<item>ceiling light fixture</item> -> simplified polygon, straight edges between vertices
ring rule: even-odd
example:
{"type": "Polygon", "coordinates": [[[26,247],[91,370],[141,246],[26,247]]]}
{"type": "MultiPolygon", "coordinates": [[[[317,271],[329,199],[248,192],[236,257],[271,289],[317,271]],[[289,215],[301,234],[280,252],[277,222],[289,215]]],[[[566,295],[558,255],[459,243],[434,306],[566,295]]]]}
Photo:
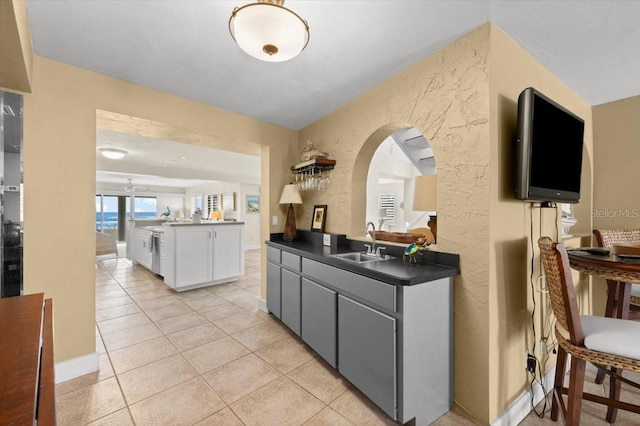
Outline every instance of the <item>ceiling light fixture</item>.
{"type": "Polygon", "coordinates": [[[285,0],[258,0],[257,2],[248,4],[234,9],[229,20],[229,30],[236,43],[249,55],[261,60],[271,62],[281,62],[291,59],[296,56],[307,46],[309,39],[309,27],[307,22],[294,12],[283,6],[285,0]]]}
{"type": "Polygon", "coordinates": [[[99,151],[104,157],[111,159],[120,159],[124,157],[128,152],[124,150],[113,148],[100,148],[99,151]]]}

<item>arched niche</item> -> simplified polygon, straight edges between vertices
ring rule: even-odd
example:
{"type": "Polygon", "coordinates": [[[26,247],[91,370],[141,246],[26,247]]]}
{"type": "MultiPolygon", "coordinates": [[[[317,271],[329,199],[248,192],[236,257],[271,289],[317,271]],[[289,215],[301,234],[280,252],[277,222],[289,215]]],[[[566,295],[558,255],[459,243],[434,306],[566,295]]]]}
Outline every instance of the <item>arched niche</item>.
{"type": "MultiPolygon", "coordinates": [[[[368,220],[377,223],[371,214],[371,207],[369,217],[367,213],[367,205],[372,205],[373,202],[377,203],[377,194],[373,194],[369,185],[371,180],[369,172],[374,156],[383,143],[391,140],[398,144],[398,138],[418,136],[422,136],[428,148],[432,149],[423,136],[423,131],[412,126],[395,123],[390,123],[379,128],[368,137],[356,156],[350,179],[352,199],[351,208],[351,220],[349,228],[349,236],[361,236],[365,234],[364,227],[368,220]],[[376,197],[375,201],[371,200],[371,196],[376,197]]],[[[413,182],[416,176],[424,174],[436,174],[435,159],[432,166],[421,172],[414,166],[415,171],[405,177],[406,182],[403,190],[407,197],[402,197],[406,207],[413,206],[413,182]]],[[[393,231],[404,231],[403,225],[393,231]]],[[[411,214],[413,219],[422,214],[411,214]]],[[[426,225],[426,221],[421,225],[426,225]]]]}

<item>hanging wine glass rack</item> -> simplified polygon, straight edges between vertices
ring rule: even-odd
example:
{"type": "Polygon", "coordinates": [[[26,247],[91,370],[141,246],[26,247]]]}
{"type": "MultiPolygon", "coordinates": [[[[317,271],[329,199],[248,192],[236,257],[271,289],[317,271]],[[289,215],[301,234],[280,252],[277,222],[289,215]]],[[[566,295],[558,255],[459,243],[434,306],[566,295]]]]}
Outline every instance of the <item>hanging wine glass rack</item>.
{"type": "Polygon", "coordinates": [[[296,183],[300,191],[315,190],[321,190],[325,189],[330,181],[328,171],[332,170],[335,166],[336,161],[334,160],[318,158],[300,163],[291,167],[292,173],[296,175],[296,183]]]}

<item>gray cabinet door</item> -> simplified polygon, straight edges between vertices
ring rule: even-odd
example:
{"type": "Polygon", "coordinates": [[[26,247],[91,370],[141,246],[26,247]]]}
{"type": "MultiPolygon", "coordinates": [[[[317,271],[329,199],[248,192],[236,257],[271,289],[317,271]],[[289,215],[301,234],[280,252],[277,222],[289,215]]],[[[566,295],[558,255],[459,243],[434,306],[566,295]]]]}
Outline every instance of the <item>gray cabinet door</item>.
{"type": "Polygon", "coordinates": [[[281,320],[286,325],[300,337],[300,317],[301,291],[300,282],[301,278],[299,275],[282,268],[281,273],[281,320]]]}
{"type": "Polygon", "coordinates": [[[267,309],[278,318],[281,318],[281,267],[268,261],[267,264],[267,301],[266,299],[267,309]]]}
{"type": "Polygon", "coordinates": [[[335,369],[337,356],[336,348],[337,340],[337,293],[313,282],[305,278],[302,278],[301,293],[301,338],[335,369]]]}
{"type": "Polygon", "coordinates": [[[343,296],[338,295],[338,369],[342,374],[392,418],[396,420],[396,320],[393,318],[343,296]]]}

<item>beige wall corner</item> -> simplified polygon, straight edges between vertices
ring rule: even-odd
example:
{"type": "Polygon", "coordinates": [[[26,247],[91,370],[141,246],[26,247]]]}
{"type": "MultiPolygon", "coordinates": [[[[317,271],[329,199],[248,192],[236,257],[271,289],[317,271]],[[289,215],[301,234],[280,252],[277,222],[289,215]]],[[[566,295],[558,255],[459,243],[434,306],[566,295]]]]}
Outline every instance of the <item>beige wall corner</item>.
{"type": "Polygon", "coordinates": [[[307,228],[311,221],[311,210],[315,204],[328,204],[327,228],[328,232],[364,235],[365,184],[369,162],[375,150],[384,138],[399,128],[414,127],[422,131],[434,151],[438,168],[438,250],[461,254],[461,275],[455,278],[454,293],[455,336],[454,387],[456,402],[482,422],[487,424],[489,417],[489,377],[488,373],[489,341],[488,285],[489,281],[488,243],[489,233],[489,88],[488,81],[489,25],[484,25],[402,72],[300,131],[298,140],[299,148],[310,138],[319,150],[327,152],[337,163],[331,174],[331,183],[325,192],[303,193],[304,209],[301,222],[307,228]]]}
{"type": "MultiPolygon", "coordinates": [[[[24,293],[43,292],[55,301],[55,349],[56,363],[95,352],[95,195],[96,133],[97,123],[104,127],[214,148],[269,155],[262,159],[263,196],[270,198],[261,212],[261,224],[269,223],[267,218],[275,214],[284,217],[271,199],[271,195],[279,192],[289,177],[285,165],[293,163],[297,132],[213,107],[36,56],[34,60],[34,91],[24,96],[24,184],[25,190],[24,293]]],[[[266,240],[270,231],[282,231],[281,227],[263,227],[262,236],[266,240]]]]}
{"type": "MultiPolygon", "coordinates": [[[[532,209],[531,204],[515,200],[513,186],[512,137],[516,134],[517,102],[520,92],[528,87],[534,87],[585,120],[584,153],[580,203],[576,208],[579,231],[591,232],[591,221],[593,153],[591,108],[499,28],[491,24],[490,80],[490,209],[489,262],[490,268],[489,295],[490,340],[489,386],[490,401],[488,422],[494,420],[529,386],[530,381],[525,370],[524,350],[532,348],[533,339],[531,323],[532,295],[530,282],[531,270],[531,256],[537,256],[537,240],[540,235],[548,235],[555,239],[559,233],[555,223],[556,212],[552,209],[532,209]],[[533,248],[531,238],[531,217],[534,223],[533,248]]],[[[543,329],[548,334],[550,309],[546,295],[534,292],[536,299],[536,335],[539,340],[543,329]]],[[[586,302],[589,297],[589,280],[577,283],[580,295],[586,302]]],[[[537,267],[533,272],[534,279],[541,274],[537,267]]],[[[556,362],[552,358],[546,366],[550,369],[556,362]]]]}
{"type": "Polygon", "coordinates": [[[640,222],[640,96],[629,98],[593,107],[594,135],[594,196],[593,227],[603,229],[640,229],[640,222]]]}
{"type": "Polygon", "coordinates": [[[2,0],[0,4],[0,86],[12,90],[26,92],[31,92],[31,83],[33,63],[33,51],[25,1],[15,0],[2,0]]]}

